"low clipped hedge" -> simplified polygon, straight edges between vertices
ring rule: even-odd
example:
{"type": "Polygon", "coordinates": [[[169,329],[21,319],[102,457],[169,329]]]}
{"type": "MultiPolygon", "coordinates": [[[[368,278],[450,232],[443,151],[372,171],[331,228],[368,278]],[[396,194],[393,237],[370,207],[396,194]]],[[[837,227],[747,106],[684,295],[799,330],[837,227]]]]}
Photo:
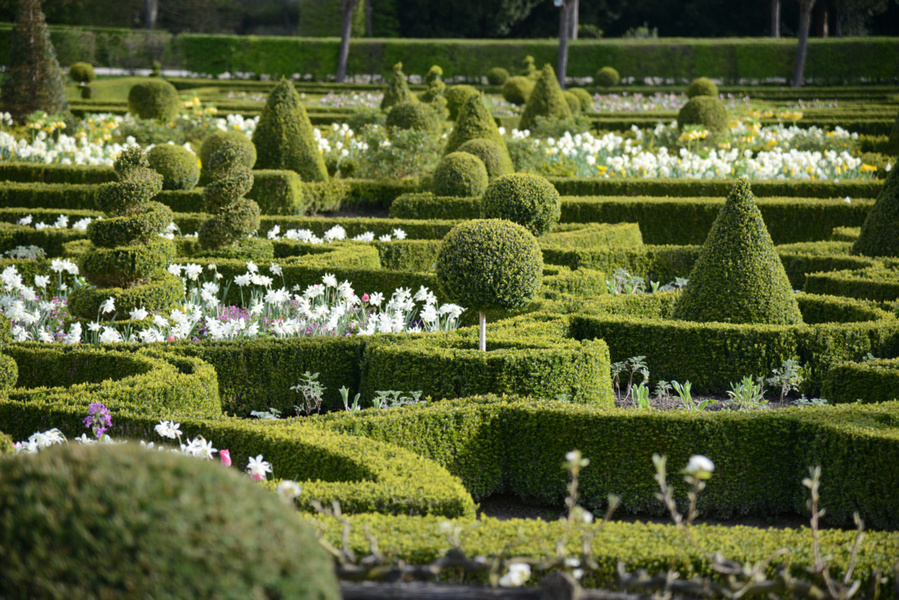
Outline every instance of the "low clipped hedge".
{"type": "Polygon", "coordinates": [[[813,293],[852,297],[873,300],[883,302],[889,302],[899,299],[899,281],[897,281],[896,261],[887,260],[885,261],[876,261],[862,268],[846,269],[838,271],[809,273],[806,278],[805,290],[813,293]]]}
{"type": "Polygon", "coordinates": [[[835,365],[828,372],[822,385],[822,396],[832,403],[850,403],[857,402],[870,403],[887,402],[899,398],[899,359],[874,359],[861,362],[846,362],[835,365]]]}
{"type": "MultiPolygon", "coordinates": [[[[562,196],[634,196],[725,197],[733,187],[735,179],[674,179],[632,178],[584,178],[548,177],[562,196]]],[[[883,186],[882,180],[866,180],[837,181],[765,180],[752,182],[752,190],[755,198],[774,197],[841,198],[848,196],[853,199],[866,198],[875,199],[883,186]]]]}
{"type": "Polygon", "coordinates": [[[85,232],[71,229],[57,229],[53,228],[38,230],[30,226],[19,225],[8,223],[0,222],[0,255],[21,246],[35,245],[43,249],[46,256],[51,257],[61,256],[64,252],[64,245],[72,241],[85,238],[85,232]]]}

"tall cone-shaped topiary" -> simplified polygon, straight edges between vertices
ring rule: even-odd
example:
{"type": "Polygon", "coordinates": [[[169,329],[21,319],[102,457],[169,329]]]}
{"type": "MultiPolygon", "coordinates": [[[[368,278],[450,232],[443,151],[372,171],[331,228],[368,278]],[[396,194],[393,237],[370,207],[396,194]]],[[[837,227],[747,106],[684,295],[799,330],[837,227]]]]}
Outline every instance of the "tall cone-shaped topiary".
{"type": "Polygon", "coordinates": [[[560,87],[553,68],[548,64],[543,67],[542,73],[528,99],[518,127],[520,130],[529,129],[535,124],[536,117],[548,117],[560,119],[567,119],[572,117],[572,113],[560,87]]]}
{"type": "Polygon", "coordinates": [[[461,109],[452,131],[449,136],[444,153],[445,155],[456,151],[466,142],[476,139],[486,139],[497,145],[499,165],[497,172],[501,174],[513,172],[514,168],[507,147],[494,119],[484,103],[482,96],[478,94],[468,99],[461,109]]]}
{"type": "Polygon", "coordinates": [[[289,80],[282,79],[270,94],[253,135],[252,141],[256,148],[257,156],[255,167],[259,169],[293,170],[305,181],[328,181],[328,175],[324,160],[315,138],[312,125],[298,94],[289,80]]]}
{"type": "Polygon", "coordinates": [[[802,322],[802,316],[785,271],[751,192],[748,179],[742,176],[735,184],[711,229],[689,278],[688,283],[674,310],[674,318],[693,321],[756,324],[796,324],[802,322]]]}
{"type": "Polygon", "coordinates": [[[886,256],[895,257],[899,256],[899,164],[891,170],[887,178],[875,204],[869,212],[863,225],[859,236],[853,245],[851,250],[852,254],[868,256],[886,256]]]}
{"type": "Polygon", "coordinates": [[[166,269],[175,257],[176,251],[173,241],[160,236],[172,221],[172,211],[166,206],[151,199],[162,190],[163,177],[148,167],[147,157],[139,147],[134,146],[123,151],[113,165],[119,180],[99,185],[95,198],[96,206],[106,214],[102,220],[95,220],[88,225],[87,234],[93,246],[81,259],[81,270],[88,282],[97,288],[74,290],[69,299],[69,309],[73,314],[86,318],[96,318],[99,305],[109,297],[116,299],[117,310],[129,310],[140,307],[151,311],[165,309],[182,295],[180,279],[167,275],[166,269]]]}
{"type": "Polygon", "coordinates": [[[391,75],[380,106],[381,110],[386,111],[397,104],[417,101],[416,97],[412,94],[408,87],[405,74],[402,71],[402,63],[400,62],[393,65],[393,73],[391,75]]]}
{"type": "Polygon", "coordinates": [[[30,113],[40,110],[52,115],[68,109],[63,78],[41,6],[40,0],[19,0],[16,23],[13,28],[5,75],[0,92],[0,110],[10,113],[13,119],[21,124],[30,113]]]}

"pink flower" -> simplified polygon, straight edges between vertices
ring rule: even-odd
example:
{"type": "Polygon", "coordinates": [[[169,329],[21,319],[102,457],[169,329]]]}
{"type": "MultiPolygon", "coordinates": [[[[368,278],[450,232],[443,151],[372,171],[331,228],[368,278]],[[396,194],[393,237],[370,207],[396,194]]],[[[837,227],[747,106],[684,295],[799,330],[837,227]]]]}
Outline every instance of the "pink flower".
{"type": "Polygon", "coordinates": [[[261,474],[257,473],[253,473],[252,475],[251,473],[251,478],[258,481],[264,481],[265,477],[261,474]]]}
{"type": "Polygon", "coordinates": [[[219,451],[221,463],[225,466],[228,467],[232,465],[230,454],[228,449],[224,449],[219,451]]]}
{"type": "Polygon", "coordinates": [[[368,302],[370,298],[369,299],[369,295],[364,293],[361,299],[362,299],[363,302],[368,302]]]}
{"type": "Polygon", "coordinates": [[[166,338],[167,343],[168,342],[174,342],[175,340],[176,339],[172,336],[170,336],[166,338]]]}

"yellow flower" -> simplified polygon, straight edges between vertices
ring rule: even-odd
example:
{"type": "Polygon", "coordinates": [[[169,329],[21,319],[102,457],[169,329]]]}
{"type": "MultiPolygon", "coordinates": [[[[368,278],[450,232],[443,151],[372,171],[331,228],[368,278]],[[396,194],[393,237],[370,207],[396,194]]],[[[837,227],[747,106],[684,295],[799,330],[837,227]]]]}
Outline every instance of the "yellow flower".
{"type": "Polygon", "coordinates": [[[879,169],[875,166],[867,164],[863,164],[860,168],[860,171],[864,173],[873,172],[878,170],[879,169]]]}

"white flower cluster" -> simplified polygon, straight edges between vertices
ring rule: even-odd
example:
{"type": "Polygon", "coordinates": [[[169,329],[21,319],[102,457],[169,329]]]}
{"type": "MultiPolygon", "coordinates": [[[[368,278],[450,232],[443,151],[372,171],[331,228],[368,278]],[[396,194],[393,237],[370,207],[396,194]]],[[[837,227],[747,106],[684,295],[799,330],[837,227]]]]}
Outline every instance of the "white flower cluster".
{"type": "MultiPolygon", "coordinates": [[[[65,229],[69,227],[69,217],[61,214],[54,223],[50,224],[42,222],[34,223],[33,215],[29,214],[18,220],[17,224],[25,226],[32,225],[37,230],[52,229],[65,229]]],[[[86,231],[87,227],[93,220],[91,217],[85,217],[72,223],[72,228],[78,231],[86,231]]],[[[103,217],[97,217],[97,220],[101,220],[103,217]]]]}
{"type": "MultiPolygon", "coordinates": [[[[336,225],[325,232],[322,238],[315,235],[310,229],[290,229],[281,234],[280,226],[276,225],[267,233],[267,238],[271,240],[285,239],[315,244],[329,243],[335,241],[342,241],[347,239],[347,232],[342,226],[336,225]]],[[[395,228],[391,233],[379,235],[377,239],[381,241],[402,240],[407,238],[406,232],[399,228],[395,228]]],[[[359,242],[372,242],[375,238],[375,234],[369,231],[355,236],[351,240],[359,242]]]]}

